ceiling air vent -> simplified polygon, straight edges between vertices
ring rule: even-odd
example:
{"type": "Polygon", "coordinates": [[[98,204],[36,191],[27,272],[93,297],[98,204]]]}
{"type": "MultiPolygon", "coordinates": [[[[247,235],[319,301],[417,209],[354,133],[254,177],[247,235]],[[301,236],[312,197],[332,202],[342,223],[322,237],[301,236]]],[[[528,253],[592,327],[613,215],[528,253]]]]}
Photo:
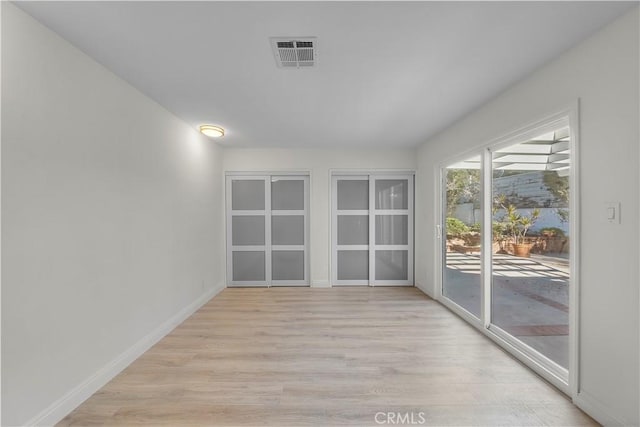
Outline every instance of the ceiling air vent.
{"type": "Polygon", "coordinates": [[[293,68],[310,67],[314,66],[317,60],[316,43],[316,37],[311,37],[285,38],[279,37],[277,38],[271,38],[271,42],[277,65],[283,68],[293,68]]]}

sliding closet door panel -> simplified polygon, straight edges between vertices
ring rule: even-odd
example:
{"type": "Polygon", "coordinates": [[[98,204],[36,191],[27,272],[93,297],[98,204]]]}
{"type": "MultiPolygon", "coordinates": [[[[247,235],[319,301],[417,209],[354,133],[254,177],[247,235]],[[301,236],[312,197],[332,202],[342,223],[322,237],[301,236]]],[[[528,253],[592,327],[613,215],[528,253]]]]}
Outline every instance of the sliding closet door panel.
{"type": "Polygon", "coordinates": [[[309,238],[308,209],[308,201],[309,181],[307,176],[271,176],[271,232],[272,270],[271,285],[276,286],[309,285],[308,267],[309,263],[308,244],[309,238]]]}
{"type": "Polygon", "coordinates": [[[371,285],[383,285],[387,286],[398,285],[413,285],[413,175],[399,176],[372,175],[372,181],[371,196],[375,201],[371,207],[370,215],[373,222],[370,232],[374,234],[375,244],[370,254],[370,275],[372,276],[371,285]]]}
{"type": "Polygon", "coordinates": [[[369,210],[370,199],[369,176],[332,176],[332,281],[334,285],[369,285],[369,260],[370,226],[369,210]]]}
{"type": "Polygon", "coordinates": [[[227,274],[230,286],[268,286],[268,280],[270,273],[270,254],[268,247],[270,238],[268,225],[270,221],[269,209],[267,197],[269,192],[267,177],[263,176],[237,176],[227,178],[226,186],[227,210],[227,274]]]}

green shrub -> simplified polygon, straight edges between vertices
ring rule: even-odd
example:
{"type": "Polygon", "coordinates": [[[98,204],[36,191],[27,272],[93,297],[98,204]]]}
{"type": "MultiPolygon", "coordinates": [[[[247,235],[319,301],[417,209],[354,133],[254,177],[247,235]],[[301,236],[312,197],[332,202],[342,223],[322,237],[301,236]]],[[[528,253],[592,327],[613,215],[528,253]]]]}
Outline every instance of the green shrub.
{"type": "Polygon", "coordinates": [[[470,224],[469,229],[472,233],[473,232],[479,233],[481,230],[481,224],[479,223],[475,223],[471,225],[470,224]]]}
{"type": "Polygon", "coordinates": [[[546,227],[539,230],[539,234],[543,236],[556,237],[564,237],[565,235],[564,231],[563,230],[556,227],[546,227]]]}
{"type": "Polygon", "coordinates": [[[507,236],[508,232],[506,224],[502,222],[493,221],[492,226],[493,230],[493,238],[498,240],[503,239],[507,236]]]}
{"type": "Polygon", "coordinates": [[[446,220],[446,234],[452,236],[459,237],[466,233],[470,231],[469,227],[463,222],[457,218],[447,217],[446,220]]]}

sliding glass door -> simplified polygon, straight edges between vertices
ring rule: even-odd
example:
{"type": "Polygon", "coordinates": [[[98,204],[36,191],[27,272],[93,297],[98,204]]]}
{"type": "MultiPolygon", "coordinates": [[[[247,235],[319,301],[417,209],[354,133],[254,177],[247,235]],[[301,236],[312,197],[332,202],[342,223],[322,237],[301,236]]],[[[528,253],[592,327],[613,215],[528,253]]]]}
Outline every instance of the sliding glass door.
{"type": "Polygon", "coordinates": [[[309,284],[308,234],[308,176],[292,175],[228,175],[226,189],[227,199],[227,277],[230,286],[292,286],[309,284]]]}
{"type": "Polygon", "coordinates": [[[536,136],[530,140],[493,150],[492,155],[493,240],[495,244],[495,252],[492,257],[491,318],[491,327],[517,340],[564,369],[568,369],[569,357],[569,297],[570,275],[569,253],[570,249],[569,199],[570,195],[569,176],[570,168],[569,127],[564,127],[536,136]]]}
{"type": "Polygon", "coordinates": [[[481,157],[479,154],[446,167],[443,171],[444,199],[443,245],[444,264],[442,280],[442,294],[479,319],[481,317],[482,299],[482,279],[481,272],[482,258],[481,233],[482,213],[480,208],[481,200],[481,157]]]}
{"type": "Polygon", "coordinates": [[[442,167],[442,242],[442,295],[451,307],[471,315],[477,323],[527,357],[554,377],[568,384],[570,361],[569,349],[572,273],[570,250],[572,241],[572,219],[576,215],[571,210],[571,132],[566,118],[538,128],[521,138],[514,138],[442,167]]]}
{"type": "Polygon", "coordinates": [[[413,175],[370,175],[333,175],[332,180],[332,281],[334,285],[402,286],[413,285],[413,175]]]}

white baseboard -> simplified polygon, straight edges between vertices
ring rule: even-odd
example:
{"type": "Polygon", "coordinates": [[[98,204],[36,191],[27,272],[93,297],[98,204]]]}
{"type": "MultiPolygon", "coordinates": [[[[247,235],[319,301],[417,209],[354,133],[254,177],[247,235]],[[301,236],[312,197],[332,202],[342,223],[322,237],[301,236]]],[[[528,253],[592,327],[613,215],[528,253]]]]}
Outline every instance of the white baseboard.
{"type": "Polygon", "coordinates": [[[330,288],[331,286],[328,280],[319,280],[315,281],[312,281],[311,283],[311,287],[318,288],[330,288]]]}
{"type": "Polygon", "coordinates": [[[434,299],[433,295],[427,290],[425,286],[417,282],[415,282],[415,287],[431,298],[434,299]]]}
{"type": "Polygon", "coordinates": [[[26,423],[27,426],[52,426],[59,422],[72,411],[121,372],[134,361],[215,296],[226,287],[223,282],[207,291],[190,304],[181,310],[135,344],[64,395],[26,423]]]}
{"type": "Polygon", "coordinates": [[[598,422],[604,426],[630,426],[634,424],[621,420],[610,413],[608,409],[594,397],[588,393],[581,390],[573,400],[573,403],[598,422]]]}

